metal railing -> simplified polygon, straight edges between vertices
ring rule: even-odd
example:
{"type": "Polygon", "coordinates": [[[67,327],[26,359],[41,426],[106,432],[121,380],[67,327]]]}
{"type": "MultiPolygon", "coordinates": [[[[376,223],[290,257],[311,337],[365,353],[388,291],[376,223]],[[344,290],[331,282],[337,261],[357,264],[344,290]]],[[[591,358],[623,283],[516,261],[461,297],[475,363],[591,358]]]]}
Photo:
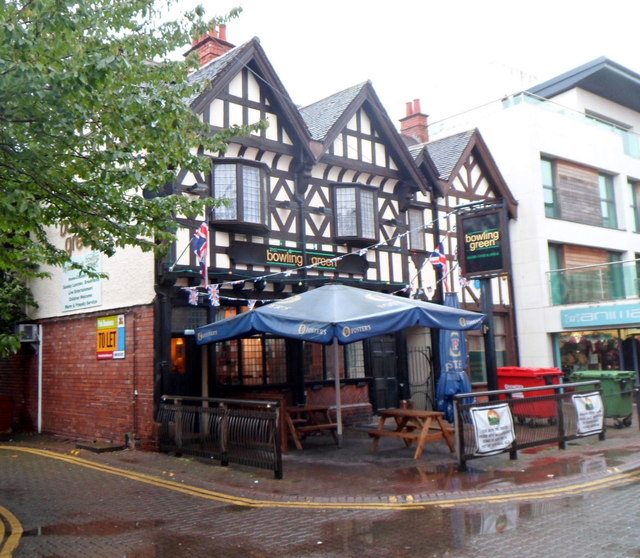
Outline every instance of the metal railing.
{"type": "Polygon", "coordinates": [[[636,260],[631,260],[556,270],[547,272],[552,305],[562,305],[579,303],[618,300],[626,298],[637,298],[639,294],[638,269],[636,260]]]}
{"type": "MultiPolygon", "coordinates": [[[[575,406],[572,401],[572,396],[576,393],[591,391],[602,393],[599,381],[587,381],[567,384],[555,384],[538,387],[521,388],[459,394],[454,396],[455,422],[457,441],[456,447],[459,471],[466,471],[466,461],[490,455],[509,452],[511,459],[517,459],[517,451],[536,446],[557,443],[560,449],[566,449],[566,442],[583,436],[577,429],[578,419],[575,406]],[[500,404],[508,405],[512,418],[515,436],[512,444],[492,453],[481,453],[478,447],[478,436],[471,417],[472,412],[477,409],[490,409],[500,404]]],[[[601,430],[590,435],[598,434],[602,441],[605,437],[605,429],[603,420],[601,430]]]]}
{"type": "Polygon", "coordinates": [[[281,438],[279,426],[280,422],[280,404],[276,401],[212,398],[186,397],[163,395],[157,419],[161,426],[159,443],[161,451],[170,452],[220,460],[222,467],[232,463],[273,470],[276,479],[283,479],[281,438]]]}

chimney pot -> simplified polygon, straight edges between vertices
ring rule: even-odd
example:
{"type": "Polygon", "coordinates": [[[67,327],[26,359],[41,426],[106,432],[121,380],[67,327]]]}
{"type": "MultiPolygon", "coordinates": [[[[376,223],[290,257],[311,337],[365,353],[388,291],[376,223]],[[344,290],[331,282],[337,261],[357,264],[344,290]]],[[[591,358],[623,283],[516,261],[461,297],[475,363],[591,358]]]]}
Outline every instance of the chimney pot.
{"type": "Polygon", "coordinates": [[[219,38],[224,41],[226,41],[226,24],[220,24],[219,27],[219,38]]]}
{"type": "Polygon", "coordinates": [[[406,116],[411,116],[413,113],[412,103],[411,102],[407,102],[406,105],[406,116]]]}
{"type": "Polygon", "coordinates": [[[416,114],[421,113],[420,100],[421,99],[414,99],[414,108],[413,113],[416,114]]]}

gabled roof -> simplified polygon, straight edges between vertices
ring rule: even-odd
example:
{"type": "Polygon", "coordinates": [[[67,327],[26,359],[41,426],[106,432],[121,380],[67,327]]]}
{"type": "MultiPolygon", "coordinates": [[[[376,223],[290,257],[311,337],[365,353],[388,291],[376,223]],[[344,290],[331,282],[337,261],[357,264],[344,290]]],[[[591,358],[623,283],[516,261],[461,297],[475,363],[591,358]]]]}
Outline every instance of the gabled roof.
{"type": "Polygon", "coordinates": [[[313,140],[323,142],[329,132],[337,121],[345,112],[353,101],[368,82],[364,82],[345,89],[299,110],[306,124],[313,140]]]}
{"type": "Polygon", "coordinates": [[[472,129],[424,144],[415,145],[409,148],[416,161],[430,159],[439,174],[439,178],[444,184],[452,179],[458,172],[472,153],[479,159],[483,172],[487,174],[487,178],[494,188],[497,197],[504,200],[510,217],[517,218],[517,203],[500,172],[483,138],[477,129],[472,129]]]}
{"type": "Polygon", "coordinates": [[[301,109],[300,112],[314,140],[322,144],[325,152],[360,108],[364,108],[371,119],[374,128],[385,142],[401,173],[405,175],[407,179],[425,191],[429,191],[431,186],[419,171],[413,159],[376,94],[370,81],[366,81],[339,92],[301,109]]]}
{"type": "Polygon", "coordinates": [[[267,85],[269,101],[275,110],[290,126],[290,133],[295,144],[302,147],[306,157],[313,159],[313,154],[310,147],[310,137],[308,129],[299,112],[279,78],[261,46],[258,38],[254,38],[249,41],[229,51],[196,71],[189,76],[190,81],[195,84],[203,82],[207,84],[201,92],[189,101],[195,112],[200,112],[204,106],[220,95],[232,79],[245,67],[257,75],[261,83],[267,85]]]}
{"type": "Polygon", "coordinates": [[[442,139],[433,141],[426,144],[426,148],[439,173],[439,178],[446,181],[460,162],[475,132],[475,130],[468,130],[442,139]]]}
{"type": "Polygon", "coordinates": [[[594,60],[529,89],[529,93],[545,98],[551,98],[573,88],[580,88],[636,111],[640,113],[640,75],[604,57],[600,57],[594,60]]]}

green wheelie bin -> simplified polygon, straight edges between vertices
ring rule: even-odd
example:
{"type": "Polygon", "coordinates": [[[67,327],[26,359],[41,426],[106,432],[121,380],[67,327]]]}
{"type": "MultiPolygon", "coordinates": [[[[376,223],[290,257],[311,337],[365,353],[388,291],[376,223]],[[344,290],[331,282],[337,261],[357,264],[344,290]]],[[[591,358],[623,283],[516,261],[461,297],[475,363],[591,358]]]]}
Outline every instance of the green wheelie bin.
{"type": "MultiPolygon", "coordinates": [[[[610,418],[615,420],[615,426],[619,428],[631,426],[632,420],[632,408],[635,372],[631,371],[609,370],[582,370],[571,373],[571,381],[575,382],[588,381],[600,381],[604,406],[605,418],[610,418]]],[[[588,388],[582,388],[583,391],[588,388]]]]}

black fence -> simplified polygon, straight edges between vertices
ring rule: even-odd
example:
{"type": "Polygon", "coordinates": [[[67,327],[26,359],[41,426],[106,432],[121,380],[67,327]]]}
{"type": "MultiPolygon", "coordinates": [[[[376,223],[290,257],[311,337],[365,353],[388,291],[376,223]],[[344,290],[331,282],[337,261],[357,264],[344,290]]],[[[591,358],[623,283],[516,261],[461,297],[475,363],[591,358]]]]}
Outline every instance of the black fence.
{"type": "MultiPolygon", "coordinates": [[[[566,442],[583,436],[598,435],[602,441],[605,437],[605,423],[602,419],[599,429],[585,432],[578,428],[578,414],[573,396],[577,394],[599,393],[602,399],[602,391],[599,380],[566,384],[555,384],[535,387],[457,394],[454,398],[457,443],[456,446],[459,471],[465,471],[467,460],[508,452],[512,460],[516,459],[518,450],[541,445],[557,444],[560,449],[566,449],[566,442]],[[484,431],[478,427],[477,415],[483,415],[490,422],[492,412],[498,421],[500,412],[505,411],[505,404],[509,410],[513,432],[508,432],[506,428],[498,432],[498,436],[504,436],[504,440],[510,440],[513,436],[513,442],[500,448],[500,439],[493,446],[491,438],[483,440],[482,436],[491,436],[495,428],[488,426],[484,431]]],[[[607,414],[604,410],[603,420],[607,414]]]]}
{"type": "Polygon", "coordinates": [[[276,479],[283,479],[281,438],[279,426],[280,422],[280,404],[276,401],[183,397],[165,395],[161,399],[158,420],[160,424],[160,437],[159,442],[161,451],[219,460],[223,466],[233,463],[254,467],[273,470],[276,479]]]}

